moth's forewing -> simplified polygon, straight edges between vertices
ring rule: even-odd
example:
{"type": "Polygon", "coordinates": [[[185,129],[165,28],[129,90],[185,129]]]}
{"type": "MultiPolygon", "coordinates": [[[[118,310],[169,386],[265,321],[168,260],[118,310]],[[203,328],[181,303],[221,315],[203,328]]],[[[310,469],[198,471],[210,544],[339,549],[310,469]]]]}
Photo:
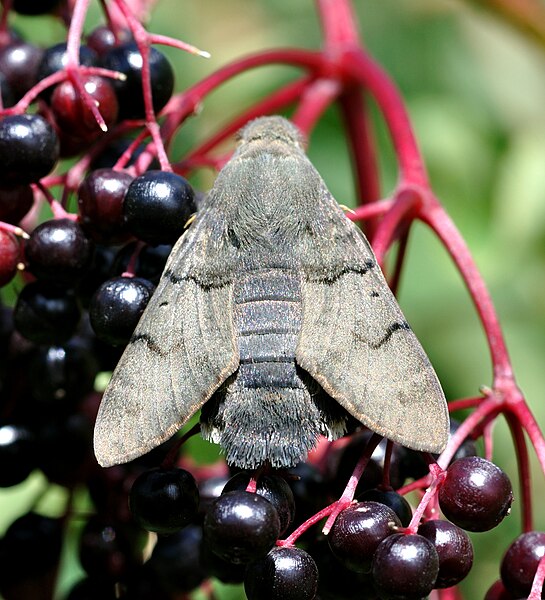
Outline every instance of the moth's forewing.
{"type": "Polygon", "coordinates": [[[374,431],[416,451],[442,452],[448,440],[449,424],[447,404],[437,376],[418,340],[407,323],[381,272],[368,242],[357,228],[345,216],[321,180],[315,183],[316,195],[315,222],[310,218],[306,231],[320,230],[320,237],[313,234],[306,244],[313,249],[304,263],[302,327],[296,354],[298,363],[338,402],[357,419],[374,431]]]}
{"type": "Polygon", "coordinates": [[[212,255],[215,251],[215,215],[205,211],[174,247],[158,286],[115,370],[102,400],[96,421],[94,439],[95,454],[101,466],[109,466],[129,461],[149,451],[170,437],[204,404],[227,377],[236,370],[238,363],[232,320],[232,285],[229,281],[229,260],[224,260],[222,272],[216,282],[209,266],[222,261],[208,261],[204,248],[209,248],[212,255]]]}

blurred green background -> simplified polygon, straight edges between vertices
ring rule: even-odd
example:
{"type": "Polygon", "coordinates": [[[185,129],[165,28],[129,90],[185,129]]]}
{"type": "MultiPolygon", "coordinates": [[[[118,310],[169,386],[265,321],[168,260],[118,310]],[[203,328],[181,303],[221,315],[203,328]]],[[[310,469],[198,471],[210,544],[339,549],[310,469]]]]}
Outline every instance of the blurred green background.
{"type": "MultiPolygon", "coordinates": [[[[437,194],[463,234],[491,291],[504,329],[518,381],[540,423],[545,423],[542,376],[545,362],[545,80],[545,50],[490,14],[461,0],[357,0],[356,5],[362,36],[367,48],[396,81],[405,99],[437,194]]],[[[320,29],[312,0],[197,0],[163,0],[157,3],[149,27],[152,31],[182,39],[212,53],[210,61],[167,48],[177,74],[177,91],[183,90],[222,65],[249,52],[277,46],[319,47],[320,29]]],[[[419,225],[412,232],[399,297],[403,309],[434,363],[449,399],[476,395],[479,386],[491,384],[490,360],[483,335],[468,296],[445,252],[429,230],[419,225]]],[[[249,105],[295,75],[294,69],[276,67],[249,72],[217,90],[182,130],[171,157],[174,161],[197,141],[249,105]]],[[[310,140],[309,155],[339,202],[350,205],[355,201],[350,164],[336,108],[326,113],[310,140]]],[[[505,548],[520,531],[518,500],[511,515],[497,530],[473,536],[476,552],[474,568],[464,585],[465,599],[483,598],[486,589],[498,576],[498,563],[505,548]]],[[[31,503],[45,483],[38,474],[21,486],[0,492],[0,526],[2,530],[31,503]]],[[[47,45],[60,41],[65,33],[53,19],[18,18],[13,23],[31,39],[47,45]]],[[[507,429],[500,418],[495,429],[494,460],[517,482],[515,458],[507,429]]],[[[384,196],[395,184],[396,168],[383,124],[377,122],[384,196]]],[[[535,529],[545,529],[545,511],[540,501],[544,493],[543,478],[534,464],[535,529]]],[[[72,545],[67,548],[62,588],[81,576],[72,545]]],[[[41,505],[53,514],[64,494],[58,489],[48,492],[41,505]]],[[[244,598],[241,590],[223,585],[219,598],[244,598]]],[[[86,28],[89,32],[101,17],[94,5],[86,28]]],[[[195,178],[200,185],[210,186],[212,174],[204,173],[195,178]]]]}

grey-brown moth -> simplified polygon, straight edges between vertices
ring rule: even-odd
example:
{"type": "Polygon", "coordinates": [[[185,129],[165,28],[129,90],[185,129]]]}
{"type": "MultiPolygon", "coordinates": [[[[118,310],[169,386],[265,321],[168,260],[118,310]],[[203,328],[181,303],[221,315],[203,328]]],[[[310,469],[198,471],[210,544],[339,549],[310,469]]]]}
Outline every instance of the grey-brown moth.
{"type": "Polygon", "coordinates": [[[370,246],[363,234],[345,215],[306,156],[300,132],[283,117],[261,117],[241,130],[239,147],[219,175],[192,224],[173,248],[158,286],[114,372],[99,409],[94,438],[96,458],[103,467],[125,462],[144,454],[172,436],[200,408],[203,437],[220,444],[229,464],[253,469],[268,461],[273,467],[289,467],[304,459],[322,433],[332,440],[344,434],[349,414],[374,431],[408,448],[439,453],[447,443],[449,429],[448,409],[439,381],[421,345],[407,323],[380,270],[370,246]]]}

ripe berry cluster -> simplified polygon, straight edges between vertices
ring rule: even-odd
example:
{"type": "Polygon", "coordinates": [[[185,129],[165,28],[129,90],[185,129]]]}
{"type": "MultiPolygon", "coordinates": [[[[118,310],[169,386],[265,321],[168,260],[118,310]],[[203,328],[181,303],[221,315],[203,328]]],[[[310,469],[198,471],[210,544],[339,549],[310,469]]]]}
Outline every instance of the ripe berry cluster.
{"type": "MultiPolygon", "coordinates": [[[[0,488],[19,485],[38,469],[48,481],[69,491],[61,517],[51,518],[33,509],[15,520],[0,539],[0,592],[6,600],[53,597],[62,548],[77,523],[77,552],[84,577],[68,590],[62,600],[126,598],[178,600],[197,590],[210,592],[209,579],[242,584],[249,600],[341,600],[346,599],[419,600],[458,584],[470,573],[474,553],[468,533],[492,530],[509,512],[513,496],[510,481],[499,467],[479,456],[471,438],[456,445],[451,461],[440,470],[434,459],[383,441],[374,449],[374,435],[359,425],[351,437],[320,446],[314,458],[287,471],[233,472],[222,462],[196,467],[175,438],[140,459],[109,469],[100,469],[92,453],[92,429],[100,398],[100,375],[114,368],[156,286],[170,251],[199,205],[199,196],[183,176],[192,161],[172,165],[164,150],[178,126],[195,107],[183,94],[174,97],[174,72],[164,55],[149,43],[159,41],[195,51],[183,43],[147,33],[125,0],[107,1],[106,22],[80,40],[85,2],[78,0],[2,0],[5,16],[0,42],[0,284],[6,292],[0,311],[0,401],[0,488]],[[13,13],[47,19],[55,16],[67,22],[67,40],[44,49],[5,27],[13,13]],[[368,462],[354,490],[347,485],[362,459],[368,462]],[[84,488],[90,499],[82,509],[77,495],[84,488]]],[[[545,533],[527,530],[509,546],[500,568],[501,579],[490,588],[486,600],[527,598],[545,548],[545,533]]],[[[193,156],[193,164],[220,165],[203,151],[193,156]]],[[[232,126],[216,137],[216,144],[237,128],[232,126]]],[[[293,87],[293,99],[303,90],[293,87]]]]}

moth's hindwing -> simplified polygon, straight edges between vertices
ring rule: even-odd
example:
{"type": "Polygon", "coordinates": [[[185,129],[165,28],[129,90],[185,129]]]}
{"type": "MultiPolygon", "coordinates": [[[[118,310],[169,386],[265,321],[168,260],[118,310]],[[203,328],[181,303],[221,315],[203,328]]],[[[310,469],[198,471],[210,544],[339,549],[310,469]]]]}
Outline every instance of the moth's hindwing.
{"type": "MultiPolygon", "coordinates": [[[[342,213],[324,186],[315,212],[330,221],[328,228],[320,224],[319,244],[323,250],[317,249],[304,271],[302,290],[303,313],[301,330],[296,355],[297,362],[337,401],[353,416],[372,430],[400,444],[419,451],[441,452],[448,441],[449,423],[447,404],[437,376],[417,338],[408,325],[380,270],[370,246],[364,236],[342,213]]],[[[315,246],[318,235],[314,235],[311,243],[315,246]]],[[[312,231],[311,223],[306,229],[312,231]]]]}
{"type": "Polygon", "coordinates": [[[210,397],[213,393],[237,367],[238,363],[232,320],[232,284],[225,282],[217,286],[204,286],[195,275],[205,257],[200,250],[210,242],[209,217],[200,219],[177,243],[170,256],[160,282],[114,372],[101,403],[95,427],[94,443],[96,459],[103,467],[129,461],[149,451],[173,435],[210,397]]]}

